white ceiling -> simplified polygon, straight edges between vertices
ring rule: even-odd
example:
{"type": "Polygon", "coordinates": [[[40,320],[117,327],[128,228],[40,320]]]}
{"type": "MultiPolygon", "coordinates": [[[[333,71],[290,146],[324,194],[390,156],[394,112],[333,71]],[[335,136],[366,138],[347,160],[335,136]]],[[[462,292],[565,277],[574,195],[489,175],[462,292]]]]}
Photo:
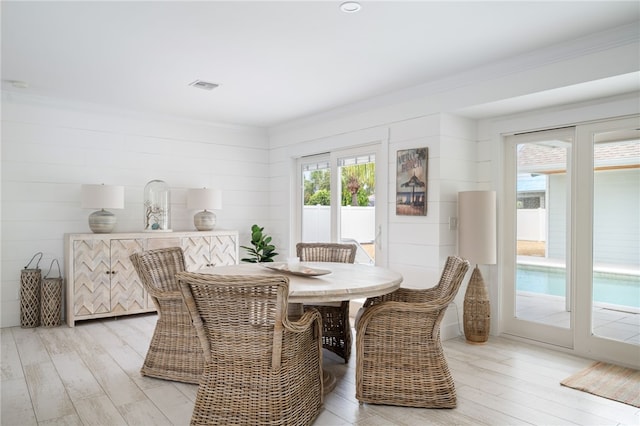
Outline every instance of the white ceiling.
{"type": "MultiPolygon", "coordinates": [[[[335,1],[288,1],[112,2],[2,1],[2,89],[65,100],[92,103],[134,111],[178,116],[201,120],[269,127],[442,78],[511,57],[638,21],[640,5],[637,1],[504,2],[362,1],[362,10],[354,14],[343,14],[335,1]],[[221,85],[212,91],[196,89],[187,85],[198,78],[221,85]],[[8,80],[26,81],[28,88],[15,88],[8,80]]],[[[480,114],[470,108],[469,115],[480,114]]]]}

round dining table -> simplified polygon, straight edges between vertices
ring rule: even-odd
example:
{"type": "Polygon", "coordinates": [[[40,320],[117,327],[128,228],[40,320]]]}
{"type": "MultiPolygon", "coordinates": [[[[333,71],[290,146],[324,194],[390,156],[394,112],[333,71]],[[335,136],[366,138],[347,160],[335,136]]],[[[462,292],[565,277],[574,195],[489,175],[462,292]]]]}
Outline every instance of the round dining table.
{"type": "Polygon", "coordinates": [[[286,275],[289,279],[289,303],[312,303],[333,302],[370,297],[389,293],[399,288],[402,281],[402,275],[387,268],[372,265],[324,262],[301,262],[290,267],[287,263],[266,263],[262,264],[250,263],[211,267],[202,269],[196,272],[226,275],[286,275]]]}
{"type": "MultiPolygon", "coordinates": [[[[302,262],[290,265],[286,263],[273,263],[260,264],[252,263],[245,263],[200,269],[196,272],[223,275],[283,275],[289,278],[289,315],[294,317],[302,314],[303,304],[319,304],[377,296],[389,293],[399,288],[403,279],[402,275],[389,269],[377,266],[361,264],[322,262],[302,262]]],[[[324,370],[323,375],[323,387],[325,393],[330,392],[336,385],[335,377],[324,370]]]]}

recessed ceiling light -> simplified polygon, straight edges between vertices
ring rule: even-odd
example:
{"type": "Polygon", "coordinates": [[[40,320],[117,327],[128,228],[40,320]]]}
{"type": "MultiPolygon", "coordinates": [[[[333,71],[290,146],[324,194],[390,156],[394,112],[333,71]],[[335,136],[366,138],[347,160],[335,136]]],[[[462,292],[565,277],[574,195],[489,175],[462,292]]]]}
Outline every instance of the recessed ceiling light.
{"type": "Polygon", "coordinates": [[[211,90],[216,88],[220,85],[218,84],[204,81],[200,80],[196,80],[188,84],[191,86],[206,90],[211,90]]]}
{"type": "Polygon", "coordinates": [[[341,4],[340,7],[341,10],[346,13],[353,13],[357,12],[361,10],[361,6],[360,3],[353,1],[346,1],[341,4]]]}

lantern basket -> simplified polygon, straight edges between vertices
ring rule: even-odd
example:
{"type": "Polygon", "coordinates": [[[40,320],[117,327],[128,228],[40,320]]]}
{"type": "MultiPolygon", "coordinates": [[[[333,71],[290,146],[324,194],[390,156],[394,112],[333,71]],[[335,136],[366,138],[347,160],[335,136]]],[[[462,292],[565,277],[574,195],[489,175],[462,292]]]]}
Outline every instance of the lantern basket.
{"type": "Polygon", "coordinates": [[[41,276],[41,271],[38,267],[43,255],[41,251],[34,255],[26,266],[21,270],[20,301],[20,323],[22,328],[30,328],[37,327],[40,322],[40,318],[41,276]],[[30,268],[30,266],[37,257],[35,268],[30,268]]]}
{"type": "Polygon", "coordinates": [[[54,259],[51,263],[49,270],[42,280],[41,295],[41,311],[40,309],[41,325],[44,327],[52,327],[59,326],[61,322],[61,315],[62,295],[63,281],[58,260],[54,259]],[[54,262],[57,266],[58,272],[58,277],[49,277],[54,264],[54,262]]]}

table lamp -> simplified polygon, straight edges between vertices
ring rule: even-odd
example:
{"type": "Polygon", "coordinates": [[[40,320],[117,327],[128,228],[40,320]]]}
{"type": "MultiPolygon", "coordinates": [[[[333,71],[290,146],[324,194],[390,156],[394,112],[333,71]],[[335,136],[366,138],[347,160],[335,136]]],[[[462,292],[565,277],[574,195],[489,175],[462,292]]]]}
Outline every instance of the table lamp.
{"type": "Polygon", "coordinates": [[[216,215],[211,210],[218,210],[222,208],[222,195],[220,190],[203,188],[201,189],[189,189],[187,195],[187,208],[195,210],[204,210],[194,215],[194,225],[198,231],[209,231],[214,229],[216,224],[216,215]]]}
{"type": "Polygon", "coordinates": [[[115,227],[116,221],[116,216],[111,212],[104,209],[124,209],[124,187],[112,185],[84,184],[81,190],[81,204],[82,208],[95,208],[100,209],[90,214],[88,220],[90,229],[95,233],[111,233],[115,227]]]}
{"type": "Polygon", "coordinates": [[[458,250],[459,256],[476,264],[474,269],[465,294],[463,315],[464,331],[467,341],[474,343],[485,343],[488,339],[490,328],[490,303],[486,287],[481,273],[477,264],[496,264],[496,191],[466,191],[458,193],[458,250]]]}

